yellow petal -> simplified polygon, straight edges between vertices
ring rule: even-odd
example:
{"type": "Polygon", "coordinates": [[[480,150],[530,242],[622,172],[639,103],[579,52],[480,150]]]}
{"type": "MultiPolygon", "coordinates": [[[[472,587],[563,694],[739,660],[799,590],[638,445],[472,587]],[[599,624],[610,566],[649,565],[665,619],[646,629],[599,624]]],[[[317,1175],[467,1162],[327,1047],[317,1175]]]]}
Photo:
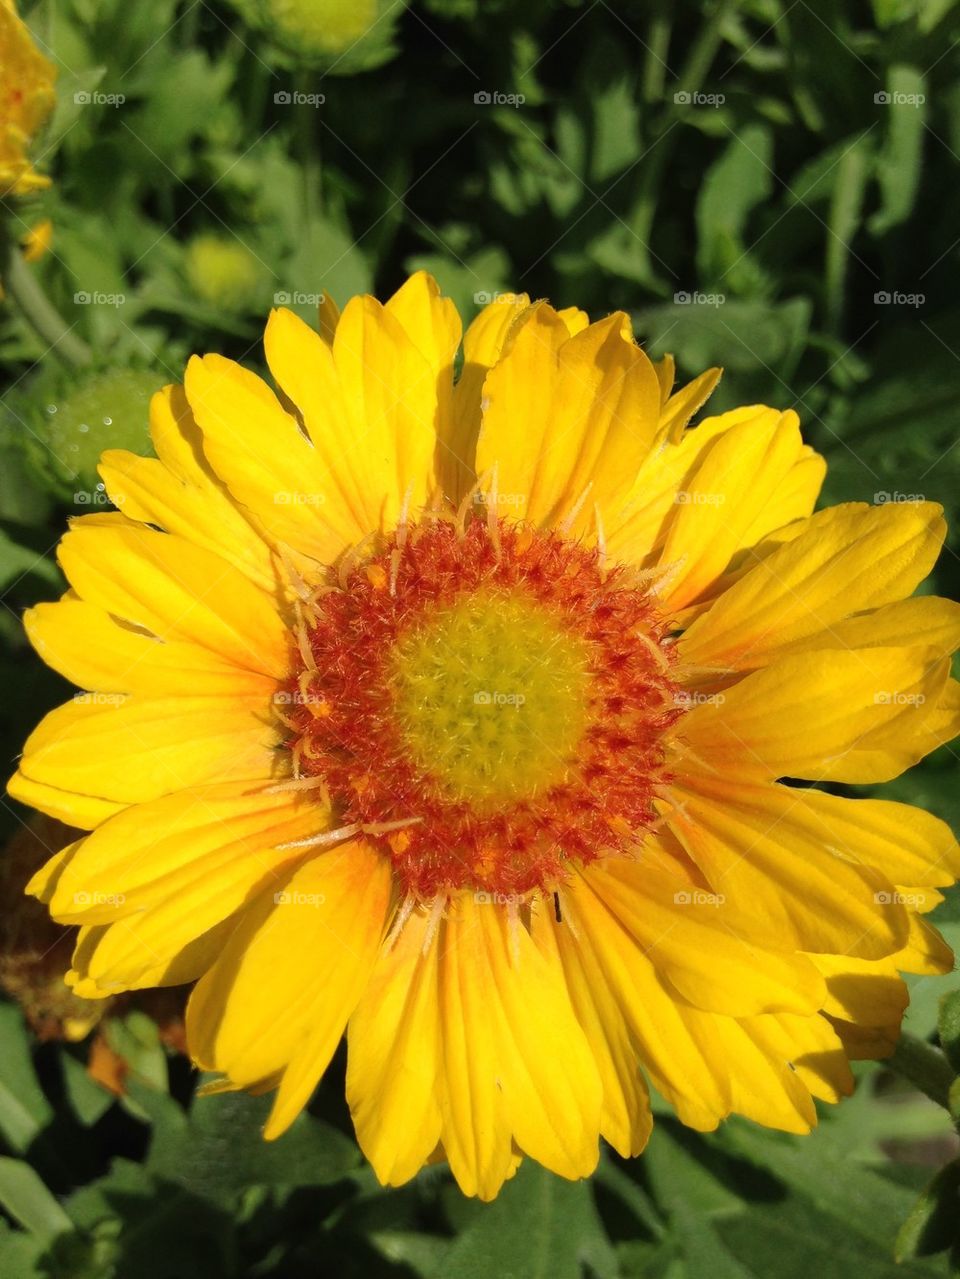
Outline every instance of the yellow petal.
{"type": "MultiPolygon", "coordinates": [[[[340,435],[322,436],[339,469],[302,433],[296,421],[262,380],[232,361],[211,355],[190,360],[184,382],[191,409],[202,432],[204,452],[211,466],[238,502],[248,508],[273,540],[322,562],[329,562],[360,536],[362,511],[353,508],[340,480],[351,463],[356,468],[358,441],[345,453],[339,450],[340,435]]],[[[307,429],[319,436],[331,417],[349,437],[345,407],[331,392],[327,408],[325,394],[330,387],[332,354],[321,338],[287,311],[272,312],[265,339],[273,371],[288,397],[301,396],[305,422],[318,398],[325,404],[322,424],[310,421],[307,429]]]]}
{"type": "Polygon", "coordinates": [[[668,530],[677,508],[684,502],[702,462],[717,441],[735,427],[751,423],[753,430],[771,430],[781,416],[774,410],[752,405],[705,419],[695,427],[685,431],[678,442],[662,441],[645,459],[619,512],[608,513],[605,523],[607,549],[613,559],[646,566],[657,562],[668,530]]]}
{"type": "Polygon", "coordinates": [[[416,271],[386,303],[384,309],[399,322],[409,339],[428,363],[436,379],[444,383],[444,403],[447,408],[453,387],[453,362],[460,343],[462,328],[459,315],[452,300],[441,296],[440,289],[435,279],[424,271],[416,271]]]}
{"type": "Polygon", "coordinates": [[[772,779],[787,777],[865,782],[889,780],[911,766],[931,748],[924,734],[926,721],[936,705],[946,678],[946,669],[922,648],[872,648],[849,652],[832,650],[790,655],[750,675],[712,701],[699,703],[683,716],[674,729],[688,755],[684,767],[701,772],[728,773],[772,779]]]}
{"type": "Polygon", "coordinates": [[[123,809],[124,805],[97,797],[64,790],[34,781],[19,771],[12,776],[7,785],[8,794],[20,803],[39,810],[67,824],[80,829],[91,830],[107,819],[123,809]]]}
{"type": "Polygon", "coordinates": [[[42,785],[125,804],[145,802],[184,788],[222,780],[267,780],[274,774],[278,730],[268,724],[268,707],[259,699],[229,697],[125,699],[117,695],[86,694],[49,713],[31,735],[24,748],[21,773],[42,785]]]}
{"type": "Polygon", "coordinates": [[[192,416],[182,386],[168,386],[152,398],[150,409],[151,435],[158,458],[143,458],[124,450],[105,451],[98,468],[110,497],[129,519],[156,525],[169,533],[177,534],[222,557],[268,591],[276,587],[276,574],[270,545],[243,514],[212,471],[202,453],[199,429],[192,416]]]}
{"type": "Polygon", "coordinates": [[[718,1018],[694,1010],[668,988],[647,956],[601,898],[591,891],[584,877],[576,877],[563,893],[564,917],[575,936],[576,944],[592,955],[615,1002],[621,1008],[639,1049],[644,1069],[659,1093],[668,1100],[684,1123],[701,1131],[711,1130],[730,1110],[730,1084],[726,1064],[717,1057],[713,1027],[718,1018]]]}
{"type": "MultiPolygon", "coordinates": [[[[166,908],[165,928],[187,931],[187,941],[227,915],[290,862],[304,857],[304,849],[278,847],[321,831],[329,824],[329,812],[312,796],[305,800],[295,795],[232,783],[188,789],[126,810],[80,842],[43,898],[55,918],[72,923],[110,923],[143,913],[143,923],[156,932],[163,932],[152,917],[166,908]]],[[[184,940],[171,945],[178,950],[184,940]]]]}
{"type": "Polygon", "coordinates": [[[738,551],[760,541],[766,534],[811,511],[817,491],[796,494],[789,486],[792,471],[803,458],[803,445],[796,416],[793,412],[745,421],[724,432],[704,454],[686,489],[678,492],[676,507],[668,526],[660,563],[673,570],[662,593],[666,606],[677,611],[707,592],[738,551]]]}
{"type": "Polygon", "coordinates": [[[744,913],[736,901],[718,894],[691,892],[683,879],[640,861],[606,859],[589,866],[582,873],[585,884],[603,903],[625,932],[685,1000],[701,1008],[745,1017],[770,1010],[816,1012],[823,995],[822,979],[806,957],[768,951],[752,942],[744,913]]]}
{"type": "Polygon", "coordinates": [[[162,640],[117,623],[107,611],[69,594],[56,603],[41,603],[24,614],[24,625],[30,641],[44,662],[81,688],[106,693],[135,693],[146,696],[179,695],[187,688],[194,695],[258,695],[267,703],[275,691],[276,682],[267,676],[245,670],[194,643],[170,639],[162,640]]]}
{"type": "Polygon", "coordinates": [[[81,598],[164,639],[192,641],[240,667],[282,678],[289,667],[289,635],[270,596],[226,561],[180,537],[156,532],[131,522],[104,524],[95,515],[75,521],[70,532],[61,540],[58,556],[67,578],[81,598]]]}
{"type": "Polygon", "coordinates": [[[824,641],[824,646],[854,648],[877,646],[893,647],[911,645],[921,645],[942,657],[953,653],[960,645],[960,603],[932,596],[920,596],[892,603],[870,612],[847,618],[810,644],[824,641]]]}
{"type": "MultiPolygon", "coordinates": [[[[774,1061],[778,1060],[794,1071],[800,1082],[812,1095],[834,1104],[854,1091],[854,1081],[842,1044],[835,1030],[824,1017],[799,1017],[788,1013],[751,1019],[741,1024],[749,1035],[774,1061]]],[[[807,1113],[809,1127],[816,1122],[810,1108],[807,1113]]]]}
{"type": "Polygon", "coordinates": [[[653,362],[660,390],[661,414],[670,397],[676,378],[676,367],[675,360],[672,354],[666,354],[659,360],[653,362]]]}
{"type": "Polygon", "coordinates": [[[329,293],[323,292],[318,307],[318,326],[321,337],[331,347],[340,317],[340,310],[336,302],[329,293]]]}
{"type": "Polygon", "coordinates": [[[596,508],[602,515],[619,507],[654,438],[659,411],[659,386],[648,356],[622,336],[624,317],[617,313],[569,338],[558,316],[541,304],[520,316],[510,344],[485,380],[483,422],[477,452],[477,469],[482,474],[496,474],[497,493],[524,500],[518,509],[526,519],[546,527],[565,521],[565,527],[581,532],[594,526],[596,508]]]}
{"type": "MultiPolygon", "coordinates": [[[[748,668],[765,665],[776,655],[809,639],[857,647],[857,635],[872,628],[868,621],[838,633],[837,625],[851,614],[888,605],[910,594],[933,566],[946,532],[941,508],[932,502],[873,507],[853,502],[812,515],[800,536],[762,560],[686,631],[682,643],[683,657],[695,665],[748,668]]],[[[915,644],[925,642],[919,637],[892,642],[915,644]]]]}
{"type": "Polygon", "coordinates": [[[203,1068],[224,1074],[244,1088],[283,1072],[283,1085],[264,1135],[275,1137],[293,1120],[325,1068],[370,975],[384,930],[390,883],[389,864],[364,843],[349,843],[309,859],[254,902],[241,918],[217,960],[195,988],[187,1010],[187,1035],[193,1056],[203,1068]]]}
{"type": "Polygon", "coordinates": [[[549,909],[534,912],[534,938],[549,954],[558,953],[575,1014],[587,1037],[602,1084],[601,1135],[625,1158],[639,1155],[646,1145],[653,1125],[648,1093],[640,1071],[638,1045],[631,1036],[625,1016],[592,949],[573,935],[569,923],[557,922],[549,909]]]}
{"type": "Polygon", "coordinates": [[[588,1176],[597,1163],[601,1086],[591,1052],[569,1002],[561,966],[538,950],[526,930],[518,924],[512,934],[503,907],[477,903],[465,892],[456,900],[456,914],[441,925],[439,977],[443,1056],[443,1143],[452,1171],[464,1193],[494,1198],[510,1168],[512,1143],[557,1174],[570,1178],[588,1176]]]}
{"type": "Polygon", "coordinates": [[[383,1185],[400,1185],[412,1178],[427,1161],[441,1137],[441,1117],[438,1093],[440,1041],[437,988],[438,949],[436,936],[428,943],[429,916],[415,911],[392,946],[380,954],[370,980],[348,1025],[347,1096],[359,1144],[383,1185]]]}
{"type": "Polygon", "coordinates": [[[893,957],[880,961],[857,960],[845,955],[814,955],[813,960],[826,979],[827,996],[822,1009],[830,1016],[866,1026],[899,1025],[908,1002],[908,994],[906,986],[900,977],[893,957]]]}
{"type": "Polygon", "coordinates": [[[907,944],[893,959],[899,970],[924,975],[939,975],[953,971],[954,965],[954,952],[937,930],[917,915],[910,913],[910,936],[907,944]]]}
{"type": "Polygon", "coordinates": [[[355,297],[346,305],[337,329],[333,351],[344,403],[351,423],[355,443],[354,466],[361,458],[368,528],[393,528],[406,506],[412,518],[425,506],[436,488],[434,461],[437,445],[438,390],[435,371],[416,347],[396,317],[370,297],[355,297]]]}
{"type": "Polygon", "coordinates": [[[481,424],[483,384],[490,368],[498,359],[513,326],[530,304],[526,293],[497,299],[485,306],[468,327],[463,340],[463,366],[453,392],[451,433],[439,441],[438,470],[443,491],[456,505],[460,502],[476,481],[476,446],[481,424]]]}
{"type": "Polygon", "coordinates": [[[177,950],[160,928],[140,930],[137,919],[122,920],[110,925],[91,925],[80,927],[73,957],[73,967],[64,977],[66,985],[81,998],[98,999],[114,997],[125,991],[184,985],[198,979],[217,959],[234,926],[234,920],[227,918],[198,936],[194,935],[177,950]]]}
{"type": "Polygon", "coordinates": [[[751,933],[760,943],[811,952],[844,953],[873,959],[892,954],[904,944],[909,927],[905,909],[895,901],[892,882],[878,871],[855,863],[870,862],[871,836],[856,830],[856,814],[863,802],[830,797],[840,822],[845,822],[850,846],[823,821],[816,805],[817,792],[774,785],[756,785],[702,776],[688,786],[675,785],[671,794],[675,806],[666,819],[714,888],[738,904],[750,921],[751,933]]]}
{"type": "Polygon", "coordinates": [[[789,793],[793,801],[792,816],[802,822],[809,838],[837,851],[840,856],[858,861],[877,870],[889,884],[905,884],[947,886],[960,876],[960,848],[949,826],[931,814],[913,805],[877,799],[850,799],[811,789],[790,788],[789,793]]]}
{"type": "Polygon", "coordinates": [[[680,390],[670,395],[662,406],[659,423],[659,433],[674,443],[679,443],[689,422],[694,415],[708,400],[719,383],[722,373],[721,368],[711,368],[700,374],[680,390]]]}

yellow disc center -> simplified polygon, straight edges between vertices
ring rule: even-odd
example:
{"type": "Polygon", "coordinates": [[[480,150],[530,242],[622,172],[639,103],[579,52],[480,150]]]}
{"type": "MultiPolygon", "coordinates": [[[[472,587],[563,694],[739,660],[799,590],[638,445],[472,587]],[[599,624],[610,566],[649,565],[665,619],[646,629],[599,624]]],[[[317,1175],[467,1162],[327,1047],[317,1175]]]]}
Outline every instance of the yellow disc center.
{"type": "Polygon", "coordinates": [[[424,621],[402,634],[390,655],[388,673],[402,737],[418,768],[446,795],[486,811],[504,808],[561,784],[568,777],[589,720],[591,679],[587,644],[533,598],[490,591],[469,595],[433,611],[424,621]]]}

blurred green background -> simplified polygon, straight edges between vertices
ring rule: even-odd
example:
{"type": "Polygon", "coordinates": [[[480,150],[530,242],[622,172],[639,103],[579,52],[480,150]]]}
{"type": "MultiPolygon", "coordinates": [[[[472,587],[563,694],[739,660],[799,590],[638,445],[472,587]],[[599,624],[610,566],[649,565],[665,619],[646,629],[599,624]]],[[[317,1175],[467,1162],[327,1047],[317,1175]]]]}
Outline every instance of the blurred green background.
{"type": "MultiPolygon", "coordinates": [[[[946,505],[952,536],[927,590],[960,596],[960,312],[956,202],[960,141],[960,5],[954,0],[768,0],[655,4],[605,0],[222,0],[42,0],[22,10],[59,74],[57,110],[35,151],[54,182],[42,196],[2,208],[3,254],[49,218],[52,241],[27,274],[59,314],[41,336],[25,315],[23,287],[8,273],[0,321],[0,655],[0,746],[9,769],[30,727],[69,690],[28,652],[19,619],[23,607],[63,589],[51,552],[68,515],[104,504],[93,464],[103,446],[147,447],[145,408],[150,388],[177,379],[191,351],[217,350],[258,366],[264,313],[280,302],[314,320],[317,296],[392,291],[413,268],[429,268],[469,318],[497,292],[521,291],[598,314],[623,307],[652,355],[673,352],[683,376],[720,363],[727,370],[711,409],[756,401],[798,409],[807,437],[831,463],[824,500],[897,501],[920,495],[946,505]]],[[[383,1191],[358,1156],[344,1104],[340,1059],[291,1134],[267,1148],[258,1139],[264,1102],[244,1097],[192,1098],[195,1082],[177,1047],[176,1009],[117,1004],[86,1039],[51,992],[66,940],[19,914],[18,866],[42,854],[23,836],[1,879],[0,976],[9,990],[47,983],[26,1000],[33,1030],[14,1002],[0,1003],[0,1275],[210,1279],[318,1276],[738,1279],[960,1274],[958,1141],[948,1113],[880,1065],[859,1066],[860,1088],[808,1138],[785,1138],[737,1121],[704,1138],[661,1119],[646,1156],[629,1164],[607,1153],[593,1182],[568,1184],[527,1163],[491,1207],[464,1200],[440,1165],[401,1190],[383,1191]],[[918,1194],[941,1167],[935,1191],[916,1208],[918,1194]]],[[[960,826],[957,754],[946,747],[883,793],[919,804],[960,826]]],[[[932,1040],[942,996],[960,988],[957,975],[914,981],[908,1029],[932,1040]]],[[[960,945],[960,897],[950,895],[933,918],[960,945]]],[[[4,832],[20,831],[25,814],[3,800],[4,832]]]]}

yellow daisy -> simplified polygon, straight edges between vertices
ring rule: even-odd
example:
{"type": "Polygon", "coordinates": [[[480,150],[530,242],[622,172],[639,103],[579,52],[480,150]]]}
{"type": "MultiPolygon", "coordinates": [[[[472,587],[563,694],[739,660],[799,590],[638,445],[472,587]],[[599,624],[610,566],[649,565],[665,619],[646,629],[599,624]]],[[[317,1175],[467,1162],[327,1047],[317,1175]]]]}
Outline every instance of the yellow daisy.
{"type": "Polygon", "coordinates": [[[834,1101],[853,1087],[847,1058],[890,1051],[906,999],[899,971],[944,972],[953,956],[921,916],[960,871],[958,847],[943,822],[898,802],[844,798],[791,781],[873,783],[894,777],[957,731],[960,715],[948,655],[960,642],[960,605],[910,594],[933,566],[945,529],[935,504],[844,505],[812,514],[825,464],[801,439],[796,413],[752,405],[687,425],[718,380],[715,370],[674,391],[672,362],[650,363],[621,312],[597,322],[523,297],[489,305],[462,336],[458,314],[426,274],[415,275],[385,304],[357,296],[340,316],[327,304],[318,333],[286,309],[271,313],[264,344],[273,385],[217,354],[191,360],[183,387],[167,387],[151,405],[156,460],[112,450],[100,470],[118,511],[76,518],[59,551],[71,591],[25,620],[37,652],[85,692],[46,717],[27,743],[11,794],[91,833],[57,855],[30,885],[60,921],[82,925],[69,982],[79,995],[196,981],[186,1021],[193,1058],[230,1088],[277,1089],[265,1136],[278,1137],[306,1104],[346,1029],[348,1097],[360,1144],[383,1183],[400,1184],[441,1155],[466,1193],[492,1199],[524,1153],[568,1179],[591,1173],[601,1135],[624,1156],[640,1152],[650,1131],[648,1079],[689,1126],[708,1131],[733,1111],[793,1133],[815,1123],[814,1097],[834,1101]]]}
{"type": "Polygon", "coordinates": [[[49,186],[49,179],[33,168],[28,157],[28,149],[31,139],[47,118],[55,102],[54,85],[56,70],[52,63],[38,50],[28,29],[18,16],[12,0],[0,0],[0,70],[3,74],[0,89],[0,196],[22,196],[49,186]]]}

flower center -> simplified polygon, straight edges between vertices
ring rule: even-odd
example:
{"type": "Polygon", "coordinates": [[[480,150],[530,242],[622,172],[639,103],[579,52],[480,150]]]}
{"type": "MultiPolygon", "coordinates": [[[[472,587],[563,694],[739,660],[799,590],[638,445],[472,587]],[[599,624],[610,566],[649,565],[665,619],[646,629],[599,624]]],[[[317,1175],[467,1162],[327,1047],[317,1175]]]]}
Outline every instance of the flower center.
{"type": "Polygon", "coordinates": [[[491,811],[542,793],[569,778],[589,718],[590,652],[582,639],[571,632],[562,619],[529,596],[484,589],[435,610],[400,636],[387,662],[394,699],[394,713],[412,761],[453,801],[466,801],[478,811],[491,811]]]}
{"type": "Polygon", "coordinates": [[[298,670],[278,696],[278,711],[288,727],[295,777],[315,780],[329,795],[338,825],[359,826],[391,860],[402,888],[421,900],[464,887],[517,896],[553,891],[578,863],[633,852],[654,816],[653,795],[665,779],[662,734],[683,712],[667,630],[651,596],[629,569],[605,569],[597,553],[560,537],[503,522],[490,529],[478,519],[465,527],[444,522],[419,525],[383,540],[375,552],[342,565],[338,578],[322,583],[305,606],[297,635],[298,670]]]}

